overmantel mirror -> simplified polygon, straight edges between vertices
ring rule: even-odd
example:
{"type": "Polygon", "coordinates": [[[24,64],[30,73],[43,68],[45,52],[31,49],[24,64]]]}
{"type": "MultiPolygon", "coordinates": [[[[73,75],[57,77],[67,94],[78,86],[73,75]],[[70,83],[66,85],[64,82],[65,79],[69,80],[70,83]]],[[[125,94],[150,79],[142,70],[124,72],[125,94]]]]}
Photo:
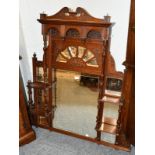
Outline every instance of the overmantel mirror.
{"type": "Polygon", "coordinates": [[[56,15],[49,16],[45,14],[40,14],[40,19],[37,20],[42,24],[42,32],[44,44],[43,51],[43,61],[38,61],[36,55],[33,56],[33,82],[28,81],[29,107],[32,124],[61,133],[95,142],[99,144],[103,144],[117,148],[128,149],[128,145],[121,146],[117,143],[116,138],[119,134],[120,128],[119,113],[121,112],[120,91],[120,87],[123,76],[122,72],[117,72],[115,68],[115,62],[109,50],[110,48],[110,40],[111,30],[113,25],[110,21],[110,16],[105,16],[104,19],[93,18],[89,13],[82,8],[78,7],[75,12],[66,7],[65,7],[55,14],[56,15]],[[109,87],[118,87],[111,91],[109,87]]]}

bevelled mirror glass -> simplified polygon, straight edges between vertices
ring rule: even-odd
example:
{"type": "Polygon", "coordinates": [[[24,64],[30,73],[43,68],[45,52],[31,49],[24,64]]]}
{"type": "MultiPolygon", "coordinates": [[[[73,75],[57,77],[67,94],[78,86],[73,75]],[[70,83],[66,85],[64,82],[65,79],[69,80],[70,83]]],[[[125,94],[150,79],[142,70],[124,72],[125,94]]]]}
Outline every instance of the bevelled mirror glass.
{"type": "Polygon", "coordinates": [[[57,81],[55,87],[56,85],[56,106],[54,118],[53,127],[56,128],[72,132],[77,134],[95,138],[96,136],[96,132],[95,128],[96,124],[98,93],[98,77],[93,76],[76,72],[67,71],[63,70],[57,70],[56,73],[57,81]]]}

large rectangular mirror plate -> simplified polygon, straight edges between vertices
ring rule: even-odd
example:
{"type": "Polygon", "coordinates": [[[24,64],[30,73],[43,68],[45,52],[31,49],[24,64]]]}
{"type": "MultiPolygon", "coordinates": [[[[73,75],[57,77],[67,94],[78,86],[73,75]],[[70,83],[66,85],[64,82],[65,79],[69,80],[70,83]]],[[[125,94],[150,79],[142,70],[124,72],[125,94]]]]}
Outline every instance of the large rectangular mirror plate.
{"type": "Polygon", "coordinates": [[[96,132],[95,128],[96,124],[97,109],[98,93],[98,77],[92,76],[89,75],[76,72],[67,71],[61,70],[57,70],[56,73],[57,81],[55,87],[56,85],[56,107],[53,125],[54,128],[62,129],[68,131],[89,137],[91,137],[95,138],[96,136],[96,132]]]}

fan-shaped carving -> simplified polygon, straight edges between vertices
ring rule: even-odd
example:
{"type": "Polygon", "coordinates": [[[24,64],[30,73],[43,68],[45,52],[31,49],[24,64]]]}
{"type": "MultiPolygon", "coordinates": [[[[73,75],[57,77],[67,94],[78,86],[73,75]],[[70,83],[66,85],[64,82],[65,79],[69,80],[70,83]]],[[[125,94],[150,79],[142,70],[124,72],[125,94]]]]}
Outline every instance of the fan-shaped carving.
{"type": "Polygon", "coordinates": [[[66,37],[80,37],[80,34],[78,30],[72,28],[70,29],[66,32],[66,37]]]}
{"type": "Polygon", "coordinates": [[[87,38],[94,39],[101,39],[101,33],[95,30],[92,30],[88,32],[87,37],[87,38]]]}
{"type": "Polygon", "coordinates": [[[58,29],[54,28],[52,28],[48,31],[50,31],[51,36],[59,36],[59,32],[58,29]]]}
{"type": "Polygon", "coordinates": [[[58,54],[56,62],[68,63],[69,65],[80,66],[84,67],[85,66],[98,67],[97,61],[95,55],[89,50],[84,47],[80,46],[76,47],[72,46],[67,47],[65,50],[64,50],[58,54]]]}

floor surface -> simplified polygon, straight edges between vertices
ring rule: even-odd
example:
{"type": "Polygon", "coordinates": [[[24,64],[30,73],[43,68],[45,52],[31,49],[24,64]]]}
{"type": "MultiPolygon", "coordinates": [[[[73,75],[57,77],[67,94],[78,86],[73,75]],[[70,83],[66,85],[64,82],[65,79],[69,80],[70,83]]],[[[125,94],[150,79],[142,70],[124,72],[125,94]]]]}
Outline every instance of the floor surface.
{"type": "Polygon", "coordinates": [[[19,148],[19,155],[134,155],[135,149],[134,151],[134,146],[131,151],[132,152],[127,152],[113,149],[102,145],[98,145],[95,143],[79,139],[65,135],[54,132],[49,131],[45,129],[37,128],[33,128],[35,129],[37,138],[34,141],[19,148]]]}

